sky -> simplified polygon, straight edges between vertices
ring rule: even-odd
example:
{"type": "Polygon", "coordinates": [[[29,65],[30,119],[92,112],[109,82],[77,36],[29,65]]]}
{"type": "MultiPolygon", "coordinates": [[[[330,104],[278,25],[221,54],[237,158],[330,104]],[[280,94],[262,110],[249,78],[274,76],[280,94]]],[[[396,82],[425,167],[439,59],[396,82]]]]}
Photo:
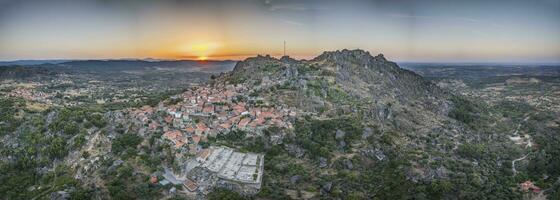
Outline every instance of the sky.
{"type": "Polygon", "coordinates": [[[343,1],[315,0],[226,0],[222,1],[134,0],[0,0],[0,60],[39,59],[118,59],[127,58],[239,60],[259,54],[282,57],[285,40],[287,54],[292,57],[306,59],[312,58],[323,52],[341,49],[364,49],[373,54],[383,53],[388,59],[403,62],[535,62],[543,63],[560,62],[560,0],[472,0],[466,1],[444,0],[347,0],[343,1]]]}

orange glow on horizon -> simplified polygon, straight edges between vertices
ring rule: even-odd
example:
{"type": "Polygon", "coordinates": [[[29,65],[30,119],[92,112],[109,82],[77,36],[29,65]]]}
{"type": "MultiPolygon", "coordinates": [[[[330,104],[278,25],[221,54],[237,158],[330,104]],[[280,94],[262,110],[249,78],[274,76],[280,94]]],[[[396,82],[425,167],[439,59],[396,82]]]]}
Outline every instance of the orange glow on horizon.
{"type": "Polygon", "coordinates": [[[191,42],[187,43],[183,43],[183,45],[180,45],[174,53],[173,51],[173,54],[177,55],[172,57],[185,57],[203,61],[203,60],[207,60],[211,57],[218,51],[221,46],[218,43],[214,42],[204,42],[194,43],[191,42]]]}

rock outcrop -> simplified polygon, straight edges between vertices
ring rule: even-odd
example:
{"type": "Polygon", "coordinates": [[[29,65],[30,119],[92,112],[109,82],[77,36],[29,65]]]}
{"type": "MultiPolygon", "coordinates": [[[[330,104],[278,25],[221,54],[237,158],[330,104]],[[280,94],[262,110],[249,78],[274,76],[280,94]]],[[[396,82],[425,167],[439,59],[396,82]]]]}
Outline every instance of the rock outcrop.
{"type": "MultiPolygon", "coordinates": [[[[452,95],[414,72],[400,68],[397,64],[386,59],[383,54],[372,56],[369,52],[361,50],[343,50],[326,52],[310,60],[297,60],[287,57],[279,59],[268,56],[260,56],[247,59],[238,63],[232,72],[223,75],[214,80],[213,84],[236,84],[246,86],[249,91],[267,99],[267,102],[274,102],[274,106],[295,108],[318,119],[338,119],[344,116],[356,118],[367,128],[359,136],[363,141],[367,141],[368,145],[357,147],[355,143],[347,139],[348,135],[340,130],[335,132],[333,136],[336,151],[341,154],[359,153],[375,162],[384,162],[395,159],[394,151],[413,152],[437,152],[441,154],[452,154],[448,147],[440,144],[455,144],[471,140],[476,137],[472,130],[448,116],[448,112],[453,108],[452,95]]],[[[299,158],[313,156],[303,151],[301,147],[293,144],[283,144],[289,153],[299,158]]],[[[315,162],[319,168],[329,168],[334,161],[319,156],[315,162]]],[[[349,163],[342,163],[347,168],[356,168],[349,163]]]]}

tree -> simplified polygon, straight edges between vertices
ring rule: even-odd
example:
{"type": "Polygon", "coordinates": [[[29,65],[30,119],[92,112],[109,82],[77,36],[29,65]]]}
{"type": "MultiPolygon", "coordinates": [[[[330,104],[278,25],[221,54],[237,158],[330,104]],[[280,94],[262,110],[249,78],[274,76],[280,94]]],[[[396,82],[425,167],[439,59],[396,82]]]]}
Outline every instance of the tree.
{"type": "Polygon", "coordinates": [[[220,188],[218,189],[217,189],[208,194],[208,196],[207,196],[209,200],[242,200],[246,199],[244,198],[240,195],[237,193],[230,190],[220,188]]]}
{"type": "Polygon", "coordinates": [[[136,148],[137,145],[141,143],[143,139],[139,136],[134,134],[122,134],[115,138],[112,144],[112,151],[116,153],[119,153],[123,151],[129,147],[132,148],[136,148]]]}
{"type": "Polygon", "coordinates": [[[56,136],[51,140],[50,144],[47,149],[47,154],[52,158],[63,158],[68,153],[66,147],[67,145],[66,140],[65,140],[61,137],[56,136]]]}

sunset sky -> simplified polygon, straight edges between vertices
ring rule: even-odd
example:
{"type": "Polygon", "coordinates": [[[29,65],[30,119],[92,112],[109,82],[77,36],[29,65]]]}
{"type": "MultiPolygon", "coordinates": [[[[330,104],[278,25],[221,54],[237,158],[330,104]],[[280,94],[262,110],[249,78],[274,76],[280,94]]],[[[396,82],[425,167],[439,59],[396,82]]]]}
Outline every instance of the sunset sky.
{"type": "Polygon", "coordinates": [[[0,60],[35,59],[107,59],[130,58],[187,59],[241,59],[259,54],[283,55],[283,40],[287,41],[287,51],[290,56],[298,58],[311,58],[327,50],[361,48],[376,54],[382,53],[391,60],[400,61],[440,62],[560,62],[560,0],[518,0],[504,1],[496,0],[472,1],[433,0],[351,1],[307,1],[245,0],[203,1],[100,0],[96,1],[58,0],[29,1],[25,0],[0,0],[0,60]]]}

